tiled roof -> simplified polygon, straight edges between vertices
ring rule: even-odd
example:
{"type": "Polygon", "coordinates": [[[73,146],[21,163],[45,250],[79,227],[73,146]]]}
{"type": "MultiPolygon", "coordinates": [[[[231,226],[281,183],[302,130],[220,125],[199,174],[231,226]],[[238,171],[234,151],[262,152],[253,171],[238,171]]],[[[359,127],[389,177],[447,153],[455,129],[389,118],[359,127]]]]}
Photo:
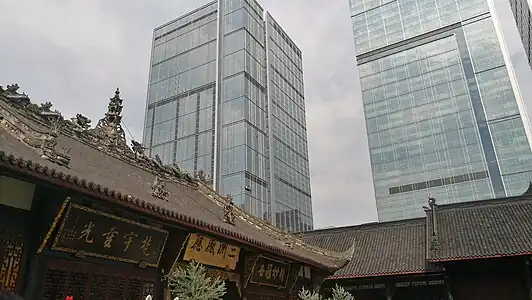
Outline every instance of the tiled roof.
{"type": "MultiPolygon", "coordinates": [[[[157,161],[145,158],[136,162],[136,157],[127,146],[111,153],[105,145],[96,147],[92,141],[97,138],[84,132],[77,134],[60,130],[55,139],[50,124],[43,123],[36,111],[54,113],[48,108],[38,108],[22,95],[11,91],[12,98],[7,98],[4,90],[0,86],[0,168],[5,168],[51,182],[59,186],[78,190],[91,196],[107,200],[157,217],[161,219],[184,225],[191,229],[213,234],[286,258],[333,271],[344,265],[350,257],[350,253],[338,253],[316,248],[306,244],[296,237],[245,213],[238,208],[234,208],[236,217],[234,226],[224,220],[224,209],[227,205],[227,199],[217,194],[199,180],[194,179],[185,174],[179,174],[178,179],[174,180],[168,176],[168,168],[164,167],[167,180],[166,189],[170,196],[167,200],[155,197],[151,190],[157,177],[162,175],[152,170],[157,170],[157,161]],[[54,149],[67,148],[69,162],[65,164],[59,161],[45,158],[40,146],[45,139],[53,139],[52,156],[57,156],[54,149]]],[[[123,138],[116,143],[126,145],[123,138]]],[[[116,123],[120,126],[121,115],[116,123]]],[[[102,134],[110,134],[107,130],[102,134]]]]}
{"type": "MultiPolygon", "coordinates": [[[[427,258],[432,261],[445,261],[465,259],[485,258],[520,255],[532,255],[532,196],[526,193],[522,196],[445,205],[436,207],[436,233],[438,245],[436,251],[427,251],[427,258]]],[[[432,216],[428,214],[429,233],[433,231],[432,216]]]]}
{"type": "Polygon", "coordinates": [[[318,230],[300,234],[304,241],[313,245],[333,251],[344,251],[354,243],[354,254],[352,259],[341,269],[329,278],[349,278],[405,274],[420,273],[429,271],[426,264],[425,249],[425,218],[382,223],[373,223],[356,226],[318,230]]]}

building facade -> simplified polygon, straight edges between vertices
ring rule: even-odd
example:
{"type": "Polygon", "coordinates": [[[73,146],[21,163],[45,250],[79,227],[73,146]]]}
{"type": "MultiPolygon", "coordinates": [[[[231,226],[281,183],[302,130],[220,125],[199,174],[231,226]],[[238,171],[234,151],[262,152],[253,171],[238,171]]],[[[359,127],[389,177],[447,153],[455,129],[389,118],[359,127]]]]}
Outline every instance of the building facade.
{"type": "Polygon", "coordinates": [[[155,29],[154,33],[143,143],[151,156],[159,155],[165,164],[175,164],[192,174],[201,170],[217,191],[233,196],[235,203],[254,215],[290,231],[305,231],[313,228],[305,115],[301,51],[276,22],[258,3],[252,0],[219,0],[208,4],[155,29]]]}
{"type": "Polygon", "coordinates": [[[509,0],[510,4],[517,28],[523,44],[526,55],[530,64],[532,60],[532,42],[531,37],[532,31],[531,14],[530,7],[527,0],[509,0]]]}
{"type": "Polygon", "coordinates": [[[351,15],[365,116],[379,221],[387,221],[423,216],[422,204],[427,196],[436,197],[442,204],[515,195],[525,189],[532,176],[532,155],[529,138],[529,124],[509,56],[506,50],[491,0],[421,0],[367,1],[351,0],[351,15]]]}
{"type": "Polygon", "coordinates": [[[353,226],[325,229],[306,232],[301,235],[303,241],[325,249],[337,251],[345,250],[353,240],[365,242],[358,243],[352,258],[347,265],[325,280],[321,287],[325,297],[337,283],[342,286],[358,300],[409,300],[422,299],[445,300],[491,299],[504,300],[530,300],[532,284],[531,267],[531,218],[524,217],[532,214],[532,187],[523,194],[516,197],[438,205],[434,199],[430,199],[423,216],[419,218],[386,222],[377,222],[353,226]]]}
{"type": "Polygon", "coordinates": [[[159,159],[147,157],[140,143],[133,141],[129,147],[121,122],[123,103],[118,89],[109,101],[107,112],[92,127],[91,120],[80,113],[68,120],[48,102],[37,105],[25,94],[18,92],[18,85],[14,84],[0,90],[0,292],[14,292],[26,299],[97,299],[105,300],[128,299],[174,299],[178,296],[169,277],[176,279],[175,271],[193,261],[203,265],[207,276],[224,281],[226,290],[221,300],[294,300],[301,288],[312,289],[320,285],[323,279],[348,263],[353,254],[352,248],[344,252],[329,251],[308,245],[299,238],[234,206],[230,198],[217,194],[201,176],[195,178],[170,165],[163,165],[159,159]]]}

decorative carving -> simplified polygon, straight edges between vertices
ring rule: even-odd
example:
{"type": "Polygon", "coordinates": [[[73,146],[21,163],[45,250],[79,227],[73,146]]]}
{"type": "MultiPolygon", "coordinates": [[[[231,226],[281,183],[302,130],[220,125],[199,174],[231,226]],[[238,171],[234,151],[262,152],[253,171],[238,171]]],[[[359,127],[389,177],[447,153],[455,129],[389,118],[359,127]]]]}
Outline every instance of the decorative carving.
{"type": "Polygon", "coordinates": [[[141,270],[132,274],[125,274],[111,268],[107,269],[87,268],[82,265],[67,265],[53,261],[47,267],[45,273],[42,292],[37,299],[66,299],[66,296],[71,296],[72,299],[85,299],[84,296],[90,295],[89,299],[143,299],[147,294],[156,295],[157,279],[153,274],[141,270]]]}
{"type": "Polygon", "coordinates": [[[51,129],[49,134],[43,138],[41,148],[41,156],[44,158],[49,160],[62,166],[68,167],[70,163],[71,159],[70,154],[71,149],[65,147],[58,151],[56,149],[58,142],[58,137],[60,128],[60,124],[62,117],[59,112],[44,112],[44,110],[41,114],[45,120],[49,121],[51,125],[51,129]]]}
{"type": "Polygon", "coordinates": [[[15,84],[7,85],[5,92],[8,94],[12,95],[16,95],[18,94],[17,92],[19,88],[19,86],[16,82],[15,84]]]}
{"type": "Polygon", "coordinates": [[[77,133],[81,133],[87,131],[90,127],[91,120],[83,115],[78,113],[77,115],[76,113],[76,117],[71,118],[70,121],[73,126],[73,130],[77,133]]]}
{"type": "Polygon", "coordinates": [[[60,218],[62,217],[65,210],[67,206],[70,201],[70,197],[67,197],[63,202],[63,203],[55,217],[46,235],[37,251],[37,254],[41,253],[46,245],[58,223],[60,218]]]}
{"type": "Polygon", "coordinates": [[[233,225],[235,225],[234,202],[233,204],[232,198],[228,195],[227,198],[227,202],[224,207],[223,214],[223,221],[226,223],[233,225]]]}
{"type": "Polygon", "coordinates": [[[169,201],[169,198],[170,194],[166,187],[166,183],[164,179],[162,179],[158,176],[156,176],[154,181],[151,187],[151,191],[152,195],[153,196],[160,199],[165,201],[169,201]]]}
{"type": "Polygon", "coordinates": [[[430,242],[430,246],[429,247],[432,252],[439,252],[441,249],[441,245],[436,235],[432,235],[430,242]]]}
{"type": "Polygon", "coordinates": [[[118,88],[114,96],[109,99],[108,110],[103,118],[99,120],[95,128],[90,128],[91,120],[82,114],[78,114],[72,118],[65,120],[57,110],[52,110],[52,103],[48,102],[38,105],[32,103],[26,94],[18,92],[19,88],[18,84],[12,84],[0,90],[0,99],[5,101],[25,117],[39,125],[50,128],[50,134],[46,134],[34,129],[30,126],[26,125],[24,121],[6,111],[1,109],[4,119],[1,125],[7,128],[23,141],[40,152],[46,158],[62,165],[68,165],[70,160],[69,149],[56,150],[58,137],[62,134],[72,137],[85,144],[105,152],[109,155],[153,173],[169,182],[184,182],[197,188],[199,180],[184,172],[176,165],[163,165],[160,157],[150,158],[144,153],[144,149],[139,142],[133,141],[130,149],[127,144],[124,130],[121,125],[122,117],[123,101],[120,97],[120,92],[118,88]],[[6,113],[9,118],[8,122],[5,121],[6,113]]]}
{"type": "Polygon", "coordinates": [[[0,290],[15,291],[18,277],[20,270],[24,248],[24,244],[22,236],[6,230],[1,230],[0,235],[0,290]]]}
{"type": "Polygon", "coordinates": [[[25,94],[19,94],[18,92],[19,86],[15,83],[16,84],[7,85],[6,89],[2,88],[0,90],[0,96],[4,96],[7,99],[8,103],[16,107],[21,108],[22,108],[30,104],[30,100],[28,96],[25,94]]]}
{"type": "Polygon", "coordinates": [[[140,157],[144,158],[145,156],[144,152],[145,148],[142,144],[134,140],[131,140],[131,147],[137,159],[142,158],[140,157]]]}
{"type": "Polygon", "coordinates": [[[438,237],[437,221],[436,219],[437,215],[436,212],[437,208],[436,199],[432,197],[429,197],[428,202],[430,209],[432,225],[432,233],[430,239],[431,237],[429,244],[429,249],[433,252],[438,252],[441,250],[441,246],[438,237]]]}
{"type": "Polygon", "coordinates": [[[121,125],[122,118],[121,114],[123,107],[123,101],[120,97],[120,93],[119,88],[117,88],[114,97],[109,99],[108,110],[103,118],[99,120],[97,126],[92,130],[92,134],[97,138],[96,142],[100,144],[101,147],[112,148],[117,148],[123,150],[129,149],[126,142],[125,133],[121,125]]]}
{"type": "Polygon", "coordinates": [[[206,178],[205,174],[203,170],[198,170],[200,171],[195,172],[195,178],[202,182],[206,182],[206,178]]]}

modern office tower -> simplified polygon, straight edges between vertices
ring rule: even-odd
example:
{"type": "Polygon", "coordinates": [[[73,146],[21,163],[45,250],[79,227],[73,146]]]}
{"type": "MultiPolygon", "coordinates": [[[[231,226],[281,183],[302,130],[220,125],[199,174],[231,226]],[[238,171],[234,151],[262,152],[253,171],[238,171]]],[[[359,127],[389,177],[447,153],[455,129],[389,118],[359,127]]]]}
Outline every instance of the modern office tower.
{"type": "Polygon", "coordinates": [[[510,4],[517,28],[527,56],[530,65],[532,65],[532,27],[532,22],[530,7],[527,0],[509,0],[510,4]]]}
{"type": "Polygon", "coordinates": [[[235,203],[247,211],[288,231],[305,231],[313,228],[305,115],[301,51],[276,22],[259,4],[252,0],[220,0],[208,4],[155,29],[154,32],[144,136],[144,143],[151,156],[159,155],[165,164],[175,164],[191,173],[203,170],[215,189],[221,193],[231,195],[235,203]]]}
{"type": "Polygon", "coordinates": [[[421,216],[428,197],[434,197],[441,204],[515,195],[523,193],[532,179],[532,158],[529,123],[513,67],[494,10],[494,5],[486,0],[397,0],[391,1],[351,0],[351,15],[365,116],[379,221],[387,221],[421,216]]]}

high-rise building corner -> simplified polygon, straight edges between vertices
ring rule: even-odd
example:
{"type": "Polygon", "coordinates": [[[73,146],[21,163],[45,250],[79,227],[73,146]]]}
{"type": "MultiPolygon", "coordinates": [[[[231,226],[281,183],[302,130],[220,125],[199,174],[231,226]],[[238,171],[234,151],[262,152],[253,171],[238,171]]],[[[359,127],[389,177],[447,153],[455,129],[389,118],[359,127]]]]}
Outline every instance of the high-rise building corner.
{"type": "Polygon", "coordinates": [[[442,204],[516,195],[524,192],[532,178],[531,130],[524,101],[523,85],[515,71],[500,22],[509,22],[498,18],[494,0],[351,0],[351,16],[367,131],[379,221],[387,221],[424,216],[423,208],[429,196],[436,198],[442,204]]]}
{"type": "Polygon", "coordinates": [[[231,196],[235,204],[254,215],[289,231],[304,231],[313,229],[308,150],[301,51],[269,13],[253,0],[217,0],[154,29],[143,143],[151,156],[159,155],[165,164],[175,164],[191,173],[202,170],[214,188],[221,194],[231,196]]]}

